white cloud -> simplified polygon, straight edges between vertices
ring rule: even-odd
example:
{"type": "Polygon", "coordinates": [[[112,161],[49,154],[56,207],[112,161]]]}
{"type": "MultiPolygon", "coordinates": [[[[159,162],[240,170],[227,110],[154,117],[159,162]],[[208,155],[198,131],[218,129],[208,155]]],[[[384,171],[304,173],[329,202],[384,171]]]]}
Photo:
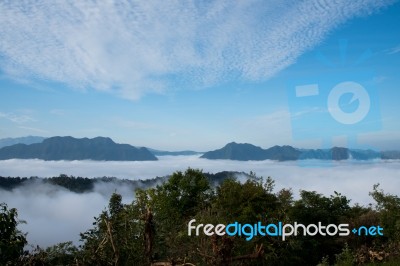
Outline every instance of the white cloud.
{"type": "Polygon", "coordinates": [[[357,16],[368,15],[393,1],[350,1],[268,1],[217,1],[213,2],[193,1],[77,1],[70,2],[41,0],[30,3],[15,1],[0,2],[0,54],[2,58],[0,66],[4,72],[16,78],[27,77],[61,82],[73,87],[84,88],[91,87],[101,90],[114,92],[123,97],[135,99],[148,92],[163,92],[168,87],[177,87],[185,85],[210,86],[230,78],[231,73],[239,74],[242,80],[261,80],[274,76],[277,72],[294,63],[299,56],[321,42],[328,33],[344,22],[357,16]]]}

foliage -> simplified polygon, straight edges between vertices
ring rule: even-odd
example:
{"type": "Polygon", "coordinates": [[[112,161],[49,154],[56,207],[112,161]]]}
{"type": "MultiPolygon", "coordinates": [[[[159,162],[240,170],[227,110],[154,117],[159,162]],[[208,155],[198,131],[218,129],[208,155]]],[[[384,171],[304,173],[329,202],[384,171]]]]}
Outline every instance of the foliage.
{"type": "Polygon", "coordinates": [[[379,190],[379,184],[373,185],[373,190],[370,194],[376,202],[377,205],[376,208],[379,212],[380,220],[381,224],[385,229],[385,235],[389,235],[396,239],[396,240],[400,240],[400,198],[397,196],[389,194],[385,194],[382,190],[379,190]]]}
{"type": "Polygon", "coordinates": [[[135,255],[143,253],[141,239],[143,228],[138,216],[137,209],[130,205],[123,205],[121,195],[114,193],[111,197],[109,203],[108,211],[103,211],[99,217],[95,218],[94,228],[87,231],[81,234],[81,238],[84,243],[81,247],[80,257],[79,259],[82,264],[89,265],[139,265],[144,263],[142,257],[135,255]]]}
{"type": "Polygon", "coordinates": [[[355,262],[354,257],[352,252],[349,248],[347,242],[343,248],[341,253],[336,255],[336,261],[335,265],[338,266],[352,266],[354,263],[355,262]]]}
{"type": "Polygon", "coordinates": [[[19,258],[20,255],[22,255],[24,246],[27,242],[24,234],[23,234],[17,229],[17,225],[21,222],[18,219],[18,214],[16,208],[9,209],[5,203],[0,203],[0,265],[5,265],[12,264],[12,262],[19,258]]]}
{"type": "Polygon", "coordinates": [[[43,249],[38,246],[34,249],[29,252],[25,252],[25,253],[20,259],[20,264],[25,265],[40,265],[44,266],[67,265],[74,265],[78,251],[77,247],[76,247],[70,242],[63,242],[47,248],[43,249]]]}

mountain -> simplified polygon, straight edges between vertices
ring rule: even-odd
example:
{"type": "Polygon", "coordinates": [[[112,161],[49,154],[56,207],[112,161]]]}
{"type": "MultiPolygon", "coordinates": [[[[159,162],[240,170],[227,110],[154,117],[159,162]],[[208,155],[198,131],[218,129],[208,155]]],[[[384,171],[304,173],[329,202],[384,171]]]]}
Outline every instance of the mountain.
{"type": "Polygon", "coordinates": [[[145,148],[136,148],[127,144],[117,144],[112,139],[103,137],[98,137],[91,139],[85,138],[79,139],[71,137],[52,137],[44,140],[40,143],[28,144],[17,144],[10,146],[4,147],[0,149],[0,160],[11,159],[15,158],[20,159],[31,159],[54,160],[91,160],[114,161],[141,161],[156,160],[158,159],[145,148]]]}
{"type": "Polygon", "coordinates": [[[204,153],[200,158],[213,159],[225,159],[245,161],[250,160],[266,160],[265,152],[262,148],[255,146],[251,144],[240,144],[233,142],[226,145],[226,146],[220,149],[204,153]]]}
{"type": "Polygon", "coordinates": [[[330,149],[323,149],[325,150],[319,149],[310,149],[302,150],[300,154],[299,159],[310,159],[331,160],[346,160],[352,157],[349,149],[341,147],[334,147],[330,149]]]}
{"type": "Polygon", "coordinates": [[[44,137],[36,136],[29,136],[25,137],[13,138],[8,138],[0,139],[0,148],[17,144],[25,144],[30,145],[28,144],[38,143],[42,142],[45,138],[44,137]]]}
{"type": "Polygon", "coordinates": [[[232,142],[222,148],[217,150],[207,152],[202,155],[201,158],[212,159],[226,159],[243,161],[254,160],[265,160],[267,159],[283,161],[286,160],[297,160],[301,152],[294,148],[290,146],[275,146],[265,150],[260,147],[249,144],[248,143],[240,144],[232,142]]]}
{"type": "Polygon", "coordinates": [[[382,152],[382,159],[400,159],[400,151],[384,151],[386,152],[382,152]]]}
{"type": "MultiPolygon", "coordinates": [[[[379,159],[377,158],[386,159],[384,156],[385,152],[379,152],[371,150],[358,150],[360,149],[355,150],[351,149],[350,151],[349,149],[349,154],[350,158],[358,160],[362,160],[379,159]]],[[[398,154],[400,154],[399,151],[398,154]]],[[[399,156],[398,158],[400,158],[399,156]]],[[[395,159],[394,157],[393,159],[395,159]]]]}
{"type": "Polygon", "coordinates": [[[385,159],[400,159],[400,152],[393,151],[389,152],[380,152],[369,150],[350,149],[341,147],[334,147],[330,149],[298,149],[291,146],[276,146],[266,149],[246,143],[240,144],[232,142],[220,149],[204,153],[200,158],[213,159],[224,159],[244,161],[253,160],[268,160],[266,159],[282,161],[312,159],[327,160],[345,160],[349,159],[362,160],[367,160],[380,158],[385,159]]]}
{"type": "Polygon", "coordinates": [[[190,151],[191,150],[179,151],[172,151],[174,152],[169,151],[165,151],[148,148],[147,148],[153,155],[158,156],[165,156],[167,155],[172,156],[176,156],[185,155],[183,156],[196,155],[203,154],[202,152],[190,151]]]}
{"type": "Polygon", "coordinates": [[[267,155],[266,159],[282,161],[293,160],[298,160],[301,153],[299,150],[294,148],[290,146],[284,145],[286,146],[274,146],[270,148],[265,150],[267,155]]]}

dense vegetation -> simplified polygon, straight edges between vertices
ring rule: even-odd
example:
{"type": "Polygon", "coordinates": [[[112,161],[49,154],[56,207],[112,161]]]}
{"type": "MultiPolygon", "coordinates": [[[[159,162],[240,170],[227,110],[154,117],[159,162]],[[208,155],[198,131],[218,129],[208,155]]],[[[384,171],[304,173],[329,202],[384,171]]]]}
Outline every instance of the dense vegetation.
{"type": "Polygon", "coordinates": [[[110,199],[108,208],[95,218],[92,228],[81,234],[82,244],[78,247],[73,246],[71,242],[63,243],[44,249],[38,248],[28,251],[22,251],[26,244],[25,235],[17,230],[17,210],[8,208],[6,204],[1,204],[0,234],[0,265],[189,265],[350,265],[378,263],[385,262],[385,265],[400,265],[400,197],[382,192],[376,184],[370,194],[377,204],[366,207],[357,205],[351,206],[349,199],[337,192],[328,197],[313,191],[301,191],[299,199],[294,200],[290,188],[274,192],[274,182],[271,178],[263,179],[250,172],[248,180],[244,183],[222,175],[221,180],[212,185],[209,177],[198,170],[188,169],[184,172],[175,172],[163,183],[151,188],[137,189],[135,200],[130,204],[122,204],[122,196],[114,192],[110,199]],[[197,223],[228,224],[234,222],[255,224],[259,221],[266,223],[292,223],[296,222],[304,224],[317,223],[330,224],[349,223],[350,227],[379,225],[384,228],[384,236],[356,236],[352,233],[348,236],[292,236],[283,241],[279,237],[265,236],[256,236],[248,242],[244,236],[188,236],[188,222],[195,218],[197,223]]]}

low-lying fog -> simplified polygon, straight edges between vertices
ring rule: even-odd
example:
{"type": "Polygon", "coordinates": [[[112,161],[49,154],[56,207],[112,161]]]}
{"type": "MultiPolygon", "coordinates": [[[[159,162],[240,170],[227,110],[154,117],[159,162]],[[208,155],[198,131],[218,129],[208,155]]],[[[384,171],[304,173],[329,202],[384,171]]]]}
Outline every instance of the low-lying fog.
{"type": "MultiPolygon", "coordinates": [[[[308,190],[315,190],[328,196],[337,191],[345,195],[355,203],[366,205],[373,202],[368,194],[372,189],[373,184],[380,183],[383,191],[398,195],[400,186],[400,160],[386,161],[381,160],[366,162],[359,161],[325,162],[314,161],[311,166],[302,161],[286,162],[258,161],[242,162],[238,161],[201,159],[196,156],[161,156],[158,161],[138,162],[116,162],[70,161],[12,160],[0,161],[0,176],[23,177],[37,176],[42,177],[50,177],[62,174],[85,177],[96,177],[111,176],[127,179],[146,179],[168,175],[178,170],[183,171],[189,167],[201,169],[205,172],[214,173],[224,171],[254,172],[259,176],[271,176],[276,182],[275,191],[284,188],[291,188],[297,197],[299,189],[308,190]]],[[[92,227],[93,217],[98,215],[107,205],[109,197],[116,189],[122,195],[125,203],[132,201],[134,196],[132,190],[122,186],[98,184],[93,192],[81,194],[74,193],[62,188],[39,182],[32,182],[11,191],[0,190],[0,202],[6,202],[9,207],[18,208],[20,219],[28,223],[18,227],[24,232],[28,232],[28,243],[43,247],[70,240],[78,244],[79,233],[92,227]]]]}

